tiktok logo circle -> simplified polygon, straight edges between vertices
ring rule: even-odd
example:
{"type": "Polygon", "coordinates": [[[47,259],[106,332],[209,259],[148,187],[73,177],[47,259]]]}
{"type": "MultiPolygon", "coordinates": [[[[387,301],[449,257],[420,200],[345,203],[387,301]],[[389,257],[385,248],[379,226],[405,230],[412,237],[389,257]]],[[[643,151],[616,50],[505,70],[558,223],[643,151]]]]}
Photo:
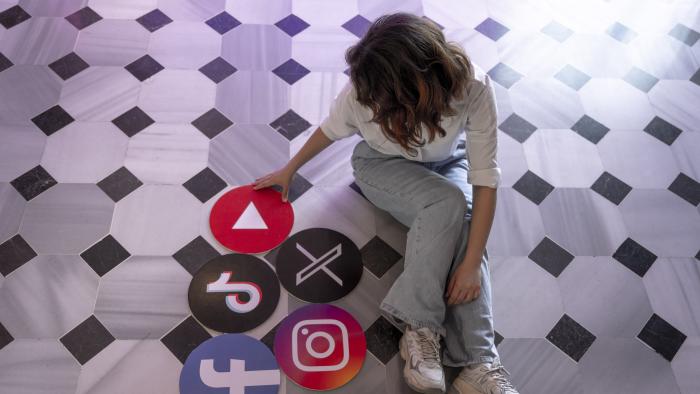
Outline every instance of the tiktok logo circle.
{"type": "Polygon", "coordinates": [[[236,333],[244,332],[256,327],[269,318],[276,308],[280,294],[280,286],[276,275],[267,263],[252,255],[238,254],[228,254],[213,259],[206,263],[194,276],[190,284],[188,296],[191,311],[196,319],[206,326],[219,332],[236,333]]]}

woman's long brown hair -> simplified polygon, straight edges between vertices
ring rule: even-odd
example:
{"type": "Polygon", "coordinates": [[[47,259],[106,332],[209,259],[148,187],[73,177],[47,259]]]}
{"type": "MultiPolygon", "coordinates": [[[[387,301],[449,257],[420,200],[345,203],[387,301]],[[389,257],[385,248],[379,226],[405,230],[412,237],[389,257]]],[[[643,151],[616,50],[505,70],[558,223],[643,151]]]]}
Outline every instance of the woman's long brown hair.
{"type": "Polygon", "coordinates": [[[350,78],[357,93],[357,101],[373,111],[372,121],[379,124],[387,139],[398,144],[414,157],[416,150],[408,145],[423,146],[421,127],[425,124],[431,143],[438,132],[442,138],[447,134],[440,124],[442,117],[455,115],[456,111],[450,105],[452,99],[462,99],[467,82],[474,77],[474,70],[470,60],[460,45],[446,41],[445,36],[437,25],[428,19],[404,12],[382,15],[374,21],[364,36],[345,52],[345,59],[350,67],[350,78]]]}

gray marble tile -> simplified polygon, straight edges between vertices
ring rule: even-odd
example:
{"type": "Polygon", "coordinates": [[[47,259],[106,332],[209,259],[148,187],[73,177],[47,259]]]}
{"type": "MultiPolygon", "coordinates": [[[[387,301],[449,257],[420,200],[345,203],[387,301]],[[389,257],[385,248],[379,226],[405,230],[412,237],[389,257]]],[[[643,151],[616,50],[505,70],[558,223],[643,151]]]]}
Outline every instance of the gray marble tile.
{"type": "MultiPolygon", "coordinates": [[[[555,72],[563,67],[567,62],[566,52],[562,51],[561,44],[535,30],[526,31],[514,30],[500,38],[496,43],[500,56],[501,62],[505,63],[520,73],[525,74],[533,78],[544,78],[552,76],[555,72]]],[[[547,21],[541,21],[542,25],[547,21]]]]}
{"type": "Polygon", "coordinates": [[[674,358],[671,364],[676,381],[682,394],[700,391],[700,377],[698,376],[696,367],[700,362],[700,338],[695,336],[687,338],[684,344],[674,358]]]}
{"type": "MultiPolygon", "coordinates": [[[[616,40],[605,34],[601,34],[613,21],[606,22],[604,26],[593,32],[585,32],[576,26],[569,26],[576,30],[574,34],[561,45],[561,49],[569,64],[595,78],[622,78],[634,64],[635,52],[625,44],[616,40]]],[[[584,28],[592,28],[593,21],[588,19],[584,28]]],[[[602,14],[598,20],[603,22],[608,15],[602,14]]],[[[584,12],[595,12],[593,7],[584,10],[584,12]]],[[[566,24],[570,24],[573,20],[568,20],[566,24]]]]}
{"type": "Polygon", "coordinates": [[[59,104],[77,120],[109,122],[136,105],[140,89],[139,81],[123,68],[115,66],[100,66],[89,68],[67,81],[62,89],[59,104]]]}
{"type": "MultiPolygon", "coordinates": [[[[237,4],[231,2],[227,2],[226,7],[226,11],[231,14],[235,14],[236,18],[244,23],[255,24],[272,24],[293,12],[291,0],[267,0],[263,1],[237,4]]],[[[294,13],[298,12],[295,8],[294,13]]]]}
{"type": "Polygon", "coordinates": [[[26,202],[19,192],[8,182],[0,182],[0,216],[2,219],[0,222],[0,243],[4,242],[12,237],[18,232],[23,214],[26,206],[26,202]]]}
{"type": "Polygon", "coordinates": [[[289,85],[273,73],[266,71],[256,71],[240,70],[218,84],[216,94],[216,108],[236,123],[269,124],[289,109],[289,85]]]}
{"type": "Polygon", "coordinates": [[[76,255],[39,255],[8,276],[0,289],[0,320],[9,332],[16,338],[60,338],[92,314],[97,293],[99,277],[76,255]]]}
{"type": "Polygon", "coordinates": [[[700,67],[700,62],[694,58],[692,52],[688,46],[666,34],[654,35],[648,35],[644,34],[637,38],[630,43],[630,47],[634,49],[636,53],[635,63],[642,69],[650,73],[657,78],[668,79],[688,80],[700,67]]]}
{"type": "Polygon", "coordinates": [[[18,123],[23,124],[54,105],[58,100],[61,88],[60,78],[46,66],[30,65],[15,65],[0,73],[0,120],[3,126],[8,123],[18,123]]]}
{"type": "Polygon", "coordinates": [[[39,393],[74,394],[80,372],[80,365],[59,341],[55,339],[20,339],[12,342],[0,352],[0,387],[4,392],[16,394],[35,394],[39,393]]]}
{"type": "Polygon", "coordinates": [[[669,146],[647,133],[638,131],[610,131],[597,145],[601,160],[606,171],[633,187],[638,188],[648,188],[663,189],[669,186],[677,176],[679,171],[675,158],[669,146]],[[648,157],[654,157],[651,163],[648,157]]]}
{"type": "Polygon", "coordinates": [[[492,256],[490,264],[493,286],[493,309],[495,330],[508,338],[544,338],[561,317],[564,311],[557,279],[535,263],[526,257],[498,257],[492,256]]]}
{"type": "Polygon", "coordinates": [[[7,31],[3,38],[3,53],[16,64],[47,65],[72,51],[79,31],[62,17],[47,17],[35,16],[7,31]]]}
{"type": "Polygon", "coordinates": [[[150,36],[150,33],[134,20],[114,19],[104,19],[81,30],[75,45],[75,52],[91,66],[119,66],[124,67],[147,53],[150,36]]]}
{"type": "MultiPolygon", "coordinates": [[[[44,16],[63,17],[77,11],[87,5],[88,1],[86,0],[68,0],[57,2],[47,2],[40,0],[22,0],[20,2],[23,9],[33,16],[44,16]]],[[[0,8],[5,9],[1,5],[0,8]]]]}
{"type": "Polygon", "coordinates": [[[645,287],[654,312],[661,316],[667,321],[686,335],[700,337],[700,310],[696,301],[700,295],[700,289],[697,285],[700,281],[700,267],[697,261],[692,258],[661,258],[655,262],[643,278],[645,287]]]}
{"type": "Polygon", "coordinates": [[[116,339],[159,339],[189,315],[187,292],[191,276],[186,270],[171,257],[161,256],[132,256],[108,273],[101,279],[99,292],[95,306],[95,315],[116,339]]]}
{"type": "Polygon", "coordinates": [[[581,88],[579,92],[586,114],[612,129],[627,130],[641,130],[651,121],[655,113],[646,95],[642,92],[621,79],[605,78],[593,78],[581,88]]]}
{"type": "Polygon", "coordinates": [[[520,193],[511,188],[500,188],[498,192],[496,212],[490,233],[487,245],[490,256],[527,256],[545,236],[545,232],[540,209],[520,193]]]}
{"type": "Polygon", "coordinates": [[[196,70],[165,69],[142,83],[139,95],[138,106],[157,122],[174,123],[190,123],[215,106],[216,84],[200,72],[196,70]]]}
{"type": "Polygon", "coordinates": [[[163,184],[182,184],[206,167],[209,154],[209,139],[192,125],[188,123],[155,123],[129,139],[124,163],[125,167],[144,183],[163,184]]]}
{"type": "Polygon", "coordinates": [[[158,8],[171,18],[175,20],[204,21],[209,19],[217,15],[225,9],[226,0],[211,0],[204,2],[193,0],[158,0],[158,8]]]}
{"type": "Polygon", "coordinates": [[[618,207],[593,190],[585,188],[556,188],[540,205],[545,232],[552,240],[576,256],[611,256],[628,236],[628,230],[618,207]]]}
{"type": "Polygon", "coordinates": [[[700,159],[698,156],[697,152],[700,152],[700,133],[696,132],[685,132],[678,135],[677,142],[671,145],[671,149],[677,162],[679,170],[689,176],[697,180],[700,180],[700,159]]]}
{"type": "MultiPolygon", "coordinates": [[[[239,70],[271,70],[292,57],[291,42],[291,37],[274,25],[244,25],[239,26],[223,36],[221,46],[221,56],[239,70]]],[[[217,47],[217,56],[219,51],[217,47]]]]}
{"type": "Polygon", "coordinates": [[[131,393],[135,394],[166,393],[177,393],[179,389],[179,376],[182,365],[159,340],[116,340],[82,367],[77,383],[76,394],[110,394],[131,393]]]}
{"type": "Polygon", "coordinates": [[[129,138],[112,123],[102,122],[72,122],[61,131],[48,136],[46,146],[40,164],[60,183],[97,183],[123,165],[129,142],[129,138]],[[85,163],[91,163],[87,167],[85,163]]]}
{"type": "Polygon", "coordinates": [[[151,34],[148,51],[151,56],[167,69],[184,69],[195,70],[219,56],[221,52],[222,36],[207,25],[199,21],[181,21],[177,20],[159,29],[151,34]],[[181,56],[186,52],[189,56],[181,56]]]}
{"type": "Polygon", "coordinates": [[[649,99],[658,115],[683,130],[696,131],[700,131],[700,111],[697,111],[696,105],[700,100],[700,90],[697,85],[689,81],[671,80],[663,80],[658,82],[648,95],[649,99]]]}
{"type": "Polygon", "coordinates": [[[158,7],[158,0],[122,0],[117,3],[110,0],[90,0],[90,7],[105,19],[135,19],[158,7]]]}
{"type": "Polygon", "coordinates": [[[55,185],[29,202],[26,208],[19,232],[37,253],[77,254],[83,251],[107,234],[109,230],[115,203],[94,184],[69,184],[65,183],[55,185]]]}
{"type": "Polygon", "coordinates": [[[667,190],[633,189],[620,205],[622,214],[632,239],[641,244],[659,257],[686,257],[696,255],[698,247],[698,234],[700,234],[700,217],[697,208],[692,206],[678,196],[667,190]]]}
{"type": "Polygon", "coordinates": [[[546,78],[527,78],[514,85],[509,91],[513,110],[531,123],[542,129],[564,129],[569,128],[584,115],[584,110],[580,98],[576,92],[552,77],[546,78]]]}
{"type": "Polygon", "coordinates": [[[358,39],[355,35],[338,25],[332,26],[315,24],[311,24],[311,26],[293,37],[291,45],[293,58],[307,68],[319,71],[329,71],[333,70],[340,71],[344,70],[347,66],[344,57],[345,50],[351,45],[355,43],[358,39]]]}
{"type": "Polygon", "coordinates": [[[575,187],[586,188],[593,184],[603,171],[603,165],[600,159],[596,146],[591,143],[580,135],[567,129],[548,129],[544,130],[538,130],[529,137],[523,144],[523,148],[529,169],[537,174],[555,187],[575,187]]]}
{"type": "Polygon", "coordinates": [[[562,297],[566,313],[598,338],[635,338],[652,314],[652,309],[646,294],[641,278],[612,258],[606,257],[577,257],[559,277],[562,297]]]}
{"type": "Polygon", "coordinates": [[[181,185],[143,185],[116,204],[111,230],[111,234],[133,255],[172,255],[197,236],[198,226],[201,203],[181,185]]]}

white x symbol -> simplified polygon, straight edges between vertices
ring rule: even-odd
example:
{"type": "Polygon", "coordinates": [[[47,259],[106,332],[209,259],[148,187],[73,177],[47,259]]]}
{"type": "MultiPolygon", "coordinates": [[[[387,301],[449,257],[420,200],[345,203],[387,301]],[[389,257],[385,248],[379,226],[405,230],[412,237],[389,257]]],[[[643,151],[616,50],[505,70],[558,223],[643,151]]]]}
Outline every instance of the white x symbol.
{"type": "Polygon", "coordinates": [[[295,246],[312,262],[296,274],[296,285],[299,285],[319,271],[323,271],[342,287],[343,281],[328,268],[327,265],[334,261],[338,257],[341,255],[341,244],[339,244],[317,259],[313,256],[298,243],[295,246]]]}

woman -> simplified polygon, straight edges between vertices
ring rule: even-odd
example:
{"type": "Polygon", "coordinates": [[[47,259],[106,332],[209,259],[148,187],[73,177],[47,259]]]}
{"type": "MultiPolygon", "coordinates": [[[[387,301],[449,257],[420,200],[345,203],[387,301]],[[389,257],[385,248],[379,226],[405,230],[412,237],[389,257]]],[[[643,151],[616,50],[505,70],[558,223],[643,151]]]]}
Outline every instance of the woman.
{"type": "Polygon", "coordinates": [[[360,133],[364,139],[355,146],[351,161],[356,182],[368,200],[409,227],[404,269],[380,305],[381,312],[401,329],[400,354],[405,359],[404,378],[418,392],[445,392],[446,386],[442,364],[463,368],[450,389],[450,393],[518,393],[506,376],[494,343],[488,254],[485,247],[493,220],[501,171],[497,164],[496,113],[494,93],[489,77],[473,65],[459,45],[448,43],[438,27],[428,20],[406,13],[395,13],[378,18],[359,42],[347,50],[345,58],[350,67],[350,81],[335,98],[329,114],[298,153],[284,168],[255,180],[255,189],[277,185],[282,187],[283,201],[287,199],[289,184],[296,170],[334,141],[360,133]]]}

